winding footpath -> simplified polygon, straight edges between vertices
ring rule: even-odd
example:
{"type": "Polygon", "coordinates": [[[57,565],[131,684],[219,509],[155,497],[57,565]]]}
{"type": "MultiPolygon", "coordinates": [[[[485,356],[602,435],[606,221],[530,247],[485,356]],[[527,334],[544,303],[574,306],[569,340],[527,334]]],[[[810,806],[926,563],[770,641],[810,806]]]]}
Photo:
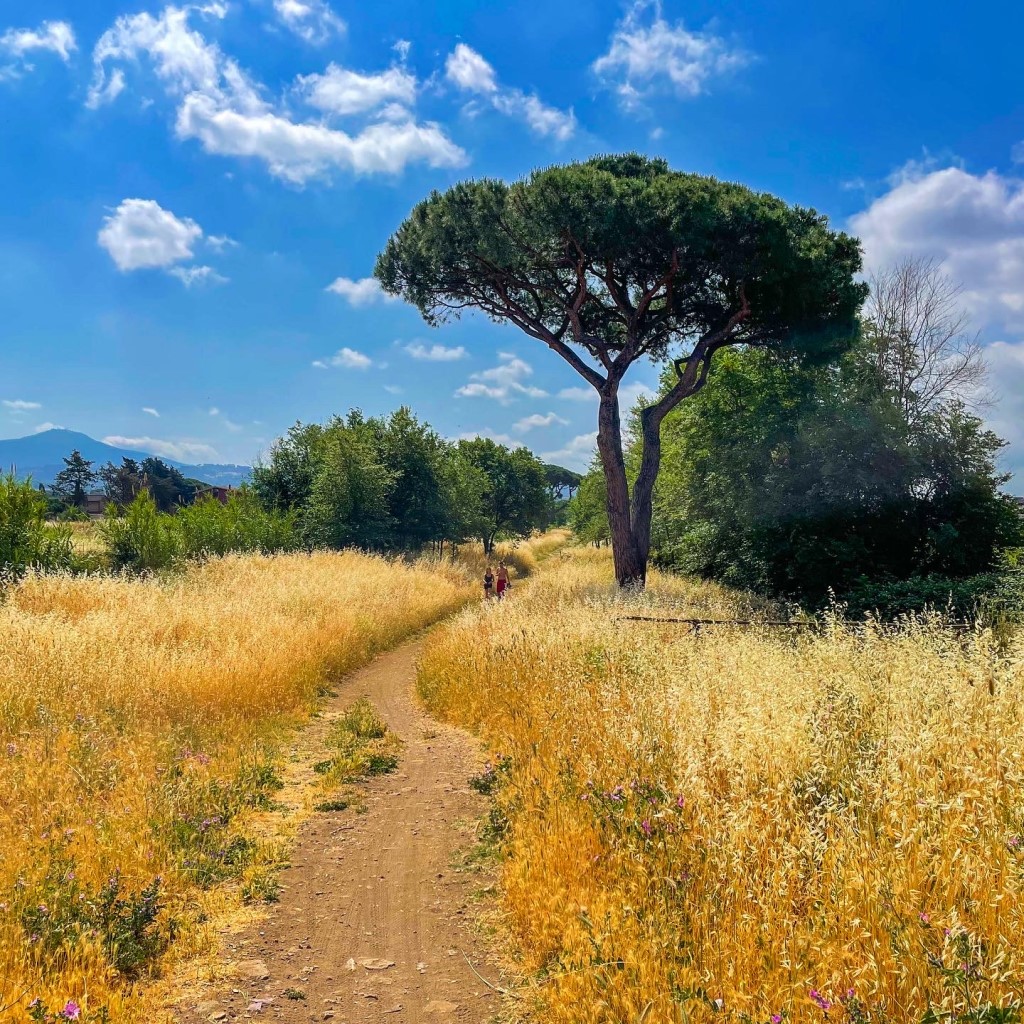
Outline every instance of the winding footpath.
{"type": "Polygon", "coordinates": [[[480,752],[471,736],[433,720],[419,707],[414,695],[415,665],[423,640],[413,640],[341,681],[322,718],[298,736],[293,758],[307,774],[285,792],[309,791],[309,767],[331,723],[360,696],[368,697],[393,732],[404,742],[398,771],[358,785],[367,811],[316,812],[302,825],[291,851],[290,864],[280,875],[281,897],[260,921],[222,939],[225,958],[219,981],[196,988],[173,1009],[179,1024],[246,1020],[284,1022],[330,1021],[334,1024],[442,1022],[485,1022],[499,1010],[496,968],[487,961],[486,941],[474,927],[473,892],[487,882],[479,874],[457,869],[457,860],[475,843],[475,826],[487,803],[468,787],[468,779],[480,769],[480,752]]]}

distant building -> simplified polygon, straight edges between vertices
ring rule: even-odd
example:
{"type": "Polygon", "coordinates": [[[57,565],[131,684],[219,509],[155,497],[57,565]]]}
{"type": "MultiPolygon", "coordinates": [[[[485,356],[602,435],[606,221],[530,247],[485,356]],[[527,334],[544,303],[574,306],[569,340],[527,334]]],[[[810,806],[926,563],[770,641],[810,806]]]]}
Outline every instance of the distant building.
{"type": "Polygon", "coordinates": [[[200,500],[212,498],[225,505],[234,489],[230,486],[224,486],[210,485],[197,488],[195,494],[195,500],[200,500]]]}
{"type": "Polygon", "coordinates": [[[102,518],[105,512],[109,499],[104,492],[92,492],[85,495],[85,510],[86,514],[93,518],[102,518]]]}

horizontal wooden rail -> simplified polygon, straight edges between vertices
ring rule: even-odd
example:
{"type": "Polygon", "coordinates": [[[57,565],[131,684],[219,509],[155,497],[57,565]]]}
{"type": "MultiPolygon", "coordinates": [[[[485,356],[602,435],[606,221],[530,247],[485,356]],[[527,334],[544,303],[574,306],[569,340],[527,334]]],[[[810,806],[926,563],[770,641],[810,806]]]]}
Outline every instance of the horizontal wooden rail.
{"type": "MultiPolygon", "coordinates": [[[[739,619],[676,618],[645,616],[617,616],[615,621],[628,621],[671,624],[685,624],[696,630],[704,626],[762,626],[775,628],[822,629],[825,624],[819,621],[762,620],[739,619]]],[[[972,632],[977,628],[974,623],[937,623],[933,625],[943,629],[972,632]]],[[[883,626],[894,625],[891,623],[876,623],[883,626]]],[[[865,623],[850,623],[854,625],[865,625],[865,623]]]]}

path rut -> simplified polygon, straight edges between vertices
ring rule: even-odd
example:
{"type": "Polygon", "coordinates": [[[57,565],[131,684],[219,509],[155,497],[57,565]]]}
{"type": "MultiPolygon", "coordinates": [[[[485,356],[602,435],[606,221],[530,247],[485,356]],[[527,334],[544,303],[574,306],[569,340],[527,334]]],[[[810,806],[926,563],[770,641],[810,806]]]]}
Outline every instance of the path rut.
{"type": "Polygon", "coordinates": [[[470,737],[425,715],[414,699],[415,662],[423,641],[409,642],[341,681],[319,728],[319,734],[358,697],[366,695],[404,745],[397,771],[359,785],[368,810],[314,813],[302,827],[291,852],[290,866],[281,873],[282,894],[265,919],[231,939],[233,962],[227,965],[229,980],[189,998],[175,1009],[175,1018],[183,1024],[251,1018],[279,1022],[331,1021],[340,1024],[486,1021],[498,1010],[497,995],[470,967],[493,979],[482,937],[473,929],[472,892],[483,884],[479,875],[453,869],[456,856],[474,843],[474,825],[487,803],[469,788],[467,779],[480,769],[479,751],[470,737]],[[287,989],[303,993],[304,999],[287,998],[287,989]]]}

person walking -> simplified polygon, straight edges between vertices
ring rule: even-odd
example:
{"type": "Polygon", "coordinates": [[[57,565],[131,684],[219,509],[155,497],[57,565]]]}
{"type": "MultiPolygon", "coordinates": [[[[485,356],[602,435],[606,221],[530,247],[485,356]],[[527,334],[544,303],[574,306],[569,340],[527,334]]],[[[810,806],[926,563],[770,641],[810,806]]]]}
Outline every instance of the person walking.
{"type": "Polygon", "coordinates": [[[508,570],[503,561],[500,560],[497,573],[497,597],[500,601],[510,585],[508,570]]]}
{"type": "Polygon", "coordinates": [[[494,572],[492,566],[488,565],[486,566],[483,582],[484,588],[484,599],[488,600],[491,598],[495,580],[494,572]]]}

